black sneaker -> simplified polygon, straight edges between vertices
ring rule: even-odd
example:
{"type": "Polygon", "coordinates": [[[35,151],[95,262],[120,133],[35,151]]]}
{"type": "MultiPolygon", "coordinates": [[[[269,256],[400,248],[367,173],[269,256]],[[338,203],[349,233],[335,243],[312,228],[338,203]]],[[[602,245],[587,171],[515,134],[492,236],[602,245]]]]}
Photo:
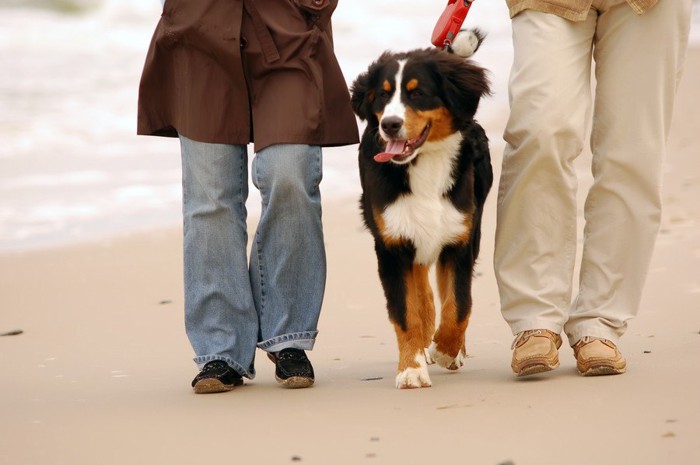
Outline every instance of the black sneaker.
{"type": "Polygon", "coordinates": [[[312,386],[315,380],[313,368],[304,351],[299,349],[289,348],[276,353],[268,353],[268,357],[276,364],[275,378],[279,383],[288,388],[304,388],[312,386]]]}
{"type": "Polygon", "coordinates": [[[225,362],[218,360],[206,363],[202,369],[192,382],[192,386],[195,393],[200,394],[224,392],[232,390],[235,387],[243,384],[242,376],[233,369],[225,362]]]}

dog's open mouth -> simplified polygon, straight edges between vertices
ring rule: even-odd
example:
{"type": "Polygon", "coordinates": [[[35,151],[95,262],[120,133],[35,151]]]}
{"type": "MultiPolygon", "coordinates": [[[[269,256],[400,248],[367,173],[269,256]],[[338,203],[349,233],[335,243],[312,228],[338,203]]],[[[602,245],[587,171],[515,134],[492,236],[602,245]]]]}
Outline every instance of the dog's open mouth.
{"type": "Polygon", "coordinates": [[[399,140],[391,139],[387,142],[386,151],[378,154],[373,157],[376,162],[383,163],[391,161],[400,162],[405,160],[412,156],[418,148],[424,144],[428,137],[431,126],[429,122],[418,137],[408,140],[399,140]]]}

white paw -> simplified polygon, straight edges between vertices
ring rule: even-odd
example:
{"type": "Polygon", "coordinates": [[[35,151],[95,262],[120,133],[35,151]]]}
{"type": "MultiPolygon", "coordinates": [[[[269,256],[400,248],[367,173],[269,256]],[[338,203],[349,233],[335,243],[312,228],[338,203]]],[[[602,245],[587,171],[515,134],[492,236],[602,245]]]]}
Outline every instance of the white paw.
{"type": "Polygon", "coordinates": [[[463,366],[465,362],[466,357],[466,353],[463,347],[455,358],[443,353],[437,349],[435,342],[432,342],[429,349],[430,357],[440,366],[445,368],[449,370],[456,370],[463,366]]]}
{"type": "Polygon", "coordinates": [[[424,348],[424,352],[425,358],[427,365],[431,365],[435,363],[436,362],[432,359],[429,348],[424,348]]]}
{"type": "Polygon", "coordinates": [[[479,47],[483,40],[484,36],[479,30],[475,29],[468,30],[464,29],[458,32],[451,45],[451,51],[460,57],[467,58],[473,55],[479,47]]]}
{"type": "Polygon", "coordinates": [[[396,387],[400,389],[408,389],[415,388],[430,387],[432,384],[429,376],[425,359],[424,359],[420,353],[416,358],[416,360],[420,366],[416,368],[407,368],[400,372],[396,377],[396,387]]]}

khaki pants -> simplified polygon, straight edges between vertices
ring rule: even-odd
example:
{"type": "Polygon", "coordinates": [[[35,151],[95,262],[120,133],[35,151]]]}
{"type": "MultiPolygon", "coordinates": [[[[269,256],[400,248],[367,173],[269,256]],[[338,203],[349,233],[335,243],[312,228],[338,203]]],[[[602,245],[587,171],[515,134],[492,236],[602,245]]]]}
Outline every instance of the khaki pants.
{"type": "Polygon", "coordinates": [[[554,15],[528,10],[513,18],[514,61],[510,82],[511,113],[504,135],[506,146],[498,195],[497,231],[494,260],[503,316],[515,334],[528,329],[548,329],[558,334],[564,329],[572,346],[583,336],[603,337],[616,342],[637,310],[660,222],[662,166],[676,88],[686,49],[690,20],[691,0],[662,0],[644,15],[637,15],[624,0],[595,0],[586,21],[571,22],[554,15]],[[585,203],[585,223],[578,295],[572,298],[577,240],[576,177],[572,162],[582,151],[585,133],[591,123],[592,172],[594,181],[585,203]],[[595,61],[596,88],[591,98],[591,60],[595,61]]]}

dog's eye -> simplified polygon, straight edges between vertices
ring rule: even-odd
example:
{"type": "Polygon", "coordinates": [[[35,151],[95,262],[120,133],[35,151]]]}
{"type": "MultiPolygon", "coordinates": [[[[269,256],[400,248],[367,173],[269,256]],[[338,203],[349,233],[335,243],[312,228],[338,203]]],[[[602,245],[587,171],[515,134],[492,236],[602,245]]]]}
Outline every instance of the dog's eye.
{"type": "Polygon", "coordinates": [[[414,89],[410,94],[410,98],[413,99],[419,98],[425,96],[425,93],[420,89],[414,89]]]}
{"type": "Polygon", "coordinates": [[[387,102],[390,98],[390,96],[389,92],[383,90],[379,92],[379,100],[383,102],[387,102]]]}

